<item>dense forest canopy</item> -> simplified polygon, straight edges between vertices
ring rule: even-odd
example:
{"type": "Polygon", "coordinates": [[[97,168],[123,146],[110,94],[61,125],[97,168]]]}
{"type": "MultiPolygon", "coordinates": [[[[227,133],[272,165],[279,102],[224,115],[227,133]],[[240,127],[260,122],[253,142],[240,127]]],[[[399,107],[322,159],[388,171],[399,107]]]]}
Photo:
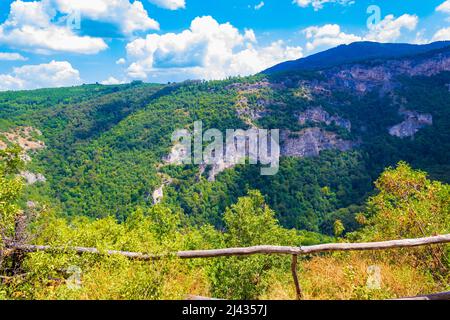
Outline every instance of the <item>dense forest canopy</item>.
{"type": "MultiPolygon", "coordinates": [[[[311,71],[292,71],[217,81],[188,81],[183,83],[162,85],[138,82],[122,85],[84,85],[79,87],[0,93],[0,247],[6,247],[10,240],[39,244],[81,246],[154,253],[178,250],[217,248],[266,244],[295,246],[336,241],[371,241],[449,233],[450,131],[450,72],[432,64],[435,59],[446,59],[449,49],[407,60],[378,60],[311,71]],[[192,129],[194,121],[203,121],[204,129],[248,129],[253,127],[282,130],[282,154],[279,173],[273,176],[261,176],[259,166],[244,164],[231,167],[211,177],[214,168],[171,164],[165,160],[172,151],[171,133],[179,129],[192,129]],[[391,76],[399,62],[409,66],[404,73],[391,76]],[[421,63],[438,69],[421,71],[421,63]],[[156,202],[154,190],[162,190],[162,195],[156,202]],[[376,74],[373,78],[364,76],[368,71],[376,74]]],[[[280,257],[262,257],[218,259],[213,261],[177,263],[170,259],[150,264],[128,261],[119,257],[91,257],[69,254],[33,253],[24,258],[18,271],[12,259],[0,257],[1,271],[10,282],[0,284],[0,298],[95,298],[140,299],[179,298],[188,291],[224,298],[290,297],[293,293],[284,289],[290,262],[280,257]],[[51,279],[66,279],[69,266],[77,266],[83,270],[83,287],[74,291],[51,279]],[[280,292],[267,284],[274,280],[280,287],[280,292]],[[25,277],[14,277],[21,271],[25,277]]],[[[417,249],[409,253],[395,252],[393,261],[389,255],[331,255],[303,261],[303,273],[312,279],[303,284],[310,297],[381,298],[448,289],[449,247],[442,246],[430,249],[417,249]],[[363,284],[347,288],[348,281],[373,261],[381,264],[389,276],[383,291],[367,291],[363,284]],[[314,287],[323,288],[330,284],[317,278],[320,263],[325,263],[341,275],[343,292],[314,291],[314,287]],[[345,263],[354,264],[358,269],[339,273],[345,263]],[[421,286],[410,286],[419,281],[421,286]]]]}

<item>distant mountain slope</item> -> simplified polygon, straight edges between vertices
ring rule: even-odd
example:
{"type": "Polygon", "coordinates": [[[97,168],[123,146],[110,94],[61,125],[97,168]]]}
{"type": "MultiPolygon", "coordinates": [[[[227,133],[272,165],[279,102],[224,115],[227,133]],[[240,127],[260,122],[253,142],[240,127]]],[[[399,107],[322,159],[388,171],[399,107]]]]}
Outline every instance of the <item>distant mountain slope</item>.
{"type": "Polygon", "coordinates": [[[32,161],[27,163],[26,171],[44,176],[47,182],[38,182],[27,188],[26,200],[35,203],[53,203],[63,214],[88,216],[94,218],[113,215],[124,221],[137,208],[148,208],[157,203],[185,213],[190,220],[200,225],[210,222],[221,228],[223,212],[251,189],[261,190],[283,226],[333,235],[335,220],[341,220],[348,232],[356,229],[355,213],[362,211],[360,206],[373,191],[373,182],[386,167],[396,165],[401,159],[430,173],[433,179],[450,182],[450,43],[437,43],[425,46],[358,43],[348,46],[342,46],[297,62],[318,69],[305,72],[300,68],[291,71],[218,81],[195,81],[166,85],[154,85],[141,83],[113,86],[90,85],[72,88],[0,93],[0,148],[12,140],[12,133],[35,132],[27,127],[38,129],[43,134],[34,138],[44,142],[46,147],[30,154],[32,161]],[[259,166],[237,166],[226,170],[209,166],[177,166],[166,163],[173,149],[171,134],[178,129],[193,130],[193,122],[203,120],[203,129],[246,129],[253,126],[268,129],[280,129],[282,155],[279,173],[274,176],[261,176],[259,166]],[[356,59],[358,63],[347,63],[356,59]]]}
{"type": "Polygon", "coordinates": [[[285,62],[272,67],[262,72],[264,74],[270,74],[278,72],[291,71],[298,71],[323,69],[339,65],[374,59],[386,59],[399,58],[421,54],[440,49],[450,47],[450,41],[442,41],[424,45],[402,44],[367,42],[357,42],[347,45],[343,45],[298,60],[285,62]]]}

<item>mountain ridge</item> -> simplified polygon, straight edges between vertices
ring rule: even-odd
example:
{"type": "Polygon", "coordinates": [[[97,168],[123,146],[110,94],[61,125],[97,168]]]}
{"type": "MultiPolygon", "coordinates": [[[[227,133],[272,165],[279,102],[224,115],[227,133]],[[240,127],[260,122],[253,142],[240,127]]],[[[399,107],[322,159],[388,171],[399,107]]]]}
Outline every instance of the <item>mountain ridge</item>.
{"type": "Polygon", "coordinates": [[[271,74],[281,72],[310,71],[329,68],[341,65],[362,62],[367,60],[386,59],[400,59],[421,54],[429,53],[433,51],[450,48],[450,41],[440,41],[422,45],[412,44],[381,43],[364,41],[365,42],[356,42],[346,45],[346,44],[320,52],[298,60],[286,61],[271,67],[261,72],[263,74],[271,74]]]}

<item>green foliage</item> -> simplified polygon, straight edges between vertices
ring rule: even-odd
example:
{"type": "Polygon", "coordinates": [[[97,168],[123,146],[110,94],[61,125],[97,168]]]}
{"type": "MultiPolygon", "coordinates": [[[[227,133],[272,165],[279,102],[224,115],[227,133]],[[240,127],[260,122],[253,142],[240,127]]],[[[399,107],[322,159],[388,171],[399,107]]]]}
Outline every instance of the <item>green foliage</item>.
{"type": "Polygon", "coordinates": [[[429,180],[425,172],[414,170],[404,162],[400,162],[396,169],[388,168],[376,182],[378,194],[368,200],[368,214],[369,218],[367,222],[369,226],[366,232],[371,232],[374,239],[416,238],[438,234],[445,234],[450,232],[450,186],[436,181],[429,180]]]}
{"type": "MultiPolygon", "coordinates": [[[[152,252],[265,244],[295,245],[321,243],[331,240],[327,236],[342,236],[361,227],[356,220],[367,224],[356,239],[377,240],[425,236],[449,232],[449,186],[443,183],[450,181],[450,98],[446,84],[450,83],[450,72],[445,72],[429,77],[404,78],[391,96],[376,88],[362,96],[342,89],[322,94],[303,84],[305,80],[323,80],[323,76],[313,71],[229,79],[222,81],[192,81],[164,86],[135,82],[128,85],[112,86],[89,85],[70,88],[0,93],[0,133],[25,124],[39,129],[47,147],[32,156],[33,161],[27,164],[27,170],[43,173],[48,181],[23,188],[22,182],[13,175],[21,168],[18,149],[0,150],[0,205],[2,237],[13,235],[15,217],[28,199],[41,204],[34,214],[41,215],[31,227],[35,243],[63,246],[77,245],[122,250],[152,252]],[[239,165],[222,173],[212,182],[200,175],[198,166],[162,166],[163,158],[170,152],[172,131],[182,128],[191,129],[196,120],[203,120],[204,129],[248,129],[250,121],[262,128],[297,131],[313,125],[334,133],[340,138],[358,142],[355,150],[347,152],[324,151],[316,158],[281,158],[279,174],[261,177],[258,166],[239,165]],[[404,120],[398,112],[400,108],[433,114],[433,125],[420,130],[412,140],[389,136],[388,128],[404,120]],[[336,126],[314,123],[298,124],[298,113],[317,106],[352,122],[352,132],[336,126]],[[263,112],[257,119],[240,117],[236,109],[242,94],[248,99],[248,107],[263,112]],[[171,176],[171,184],[165,187],[163,204],[152,205],[152,192],[162,185],[164,176],[171,176]],[[395,169],[387,169],[373,188],[373,181],[386,169],[402,160],[430,173],[431,180],[422,172],[413,170],[403,162],[395,169]],[[369,195],[367,214],[356,219],[369,195]],[[265,83],[259,90],[245,90],[245,85],[265,83]]],[[[58,284],[51,291],[55,298],[93,297],[92,292],[98,291],[98,298],[160,298],[164,296],[163,284],[175,269],[179,277],[198,269],[207,271],[213,296],[228,298],[257,298],[266,292],[270,272],[280,268],[288,273],[289,263],[285,259],[270,257],[226,258],[209,263],[191,262],[179,267],[166,262],[149,266],[120,259],[39,253],[28,256],[25,266],[28,277],[10,286],[7,291],[0,287],[0,297],[37,298],[53,285],[48,279],[66,279],[68,267],[76,265],[89,272],[84,273],[86,288],[81,291],[72,291],[58,284]],[[103,283],[100,291],[95,286],[95,281],[103,283]]],[[[445,265],[443,248],[419,254],[424,263],[433,262],[433,272],[445,265]]]]}
{"type": "MultiPolygon", "coordinates": [[[[294,244],[299,240],[295,232],[282,229],[275,218],[275,213],[267,206],[261,193],[256,191],[250,191],[247,197],[240,198],[236,204],[227,209],[224,218],[226,228],[225,243],[226,247],[244,247],[267,244],[280,245],[294,244]]],[[[275,268],[287,268],[286,259],[272,256],[253,256],[251,257],[234,257],[219,259],[213,263],[210,273],[213,295],[221,298],[232,299],[255,299],[266,291],[268,284],[267,277],[269,272],[275,268]]]]}
{"type": "Polygon", "coordinates": [[[345,228],[341,220],[336,220],[334,224],[334,233],[336,237],[339,237],[343,234],[345,230],[345,228]]]}
{"type": "MultiPolygon", "coordinates": [[[[20,213],[20,209],[18,205],[19,200],[22,193],[23,183],[21,179],[13,176],[21,165],[21,163],[19,155],[20,149],[16,148],[0,150],[0,249],[3,247],[5,238],[11,238],[14,234],[16,216],[20,213]]],[[[0,267],[2,261],[0,256],[0,267]]]]}
{"type": "Polygon", "coordinates": [[[8,92],[0,94],[0,112],[4,129],[20,125],[31,125],[41,130],[47,148],[33,156],[32,171],[44,173],[48,182],[26,189],[27,199],[49,201],[62,213],[69,216],[82,215],[99,218],[112,215],[123,221],[139,207],[152,207],[152,192],[162,184],[158,170],[172,177],[174,182],[165,189],[165,203],[174,210],[182,210],[192,223],[199,225],[212,224],[219,228],[223,228],[222,215],[226,208],[234,203],[250,189],[260,189],[283,226],[334,235],[333,227],[335,220],[341,220],[347,233],[359,227],[354,218],[367,197],[373,190],[373,182],[385,168],[403,160],[428,171],[433,179],[448,181],[449,163],[449,94],[445,84],[450,83],[450,72],[424,78],[419,77],[400,79],[403,85],[396,88],[395,99],[375,89],[364,95],[356,95],[350,91],[334,90],[328,94],[315,93],[310,87],[302,84],[305,80],[322,80],[321,75],[315,72],[304,72],[228,79],[224,81],[192,81],[164,86],[140,83],[116,86],[91,85],[64,89],[48,89],[29,92],[8,92]],[[334,125],[314,124],[337,134],[340,138],[358,141],[358,147],[352,152],[323,151],[318,159],[282,159],[280,171],[275,177],[261,177],[257,166],[238,166],[219,175],[214,183],[198,177],[198,166],[160,168],[163,158],[170,152],[172,131],[182,128],[191,129],[194,121],[202,119],[205,129],[248,128],[248,124],[236,113],[237,102],[243,94],[248,100],[249,108],[258,108],[259,102],[264,101],[264,112],[253,122],[260,127],[296,131],[304,128],[297,121],[297,114],[311,107],[321,106],[329,113],[350,120],[352,124],[352,132],[347,131],[334,125]],[[397,110],[404,99],[404,108],[433,114],[434,124],[419,131],[413,139],[401,139],[389,136],[387,128],[403,121],[397,110]],[[247,85],[261,83],[271,83],[255,91],[240,91],[247,85]]]}
{"type": "MultiPolygon", "coordinates": [[[[65,254],[46,252],[27,254],[22,264],[23,277],[13,278],[13,282],[0,288],[4,298],[23,299],[159,299],[166,297],[183,298],[187,291],[175,292],[166,288],[173,281],[173,277],[190,277],[195,280],[201,276],[202,272],[209,274],[210,287],[214,295],[234,298],[259,297],[268,286],[268,271],[273,270],[289,270],[289,260],[278,257],[263,257],[237,258],[182,262],[169,257],[159,260],[147,262],[140,262],[127,259],[118,255],[94,255],[90,254],[78,255],[67,250],[65,254]]],[[[230,207],[225,214],[227,228],[226,232],[219,232],[208,225],[198,228],[189,227],[183,222],[186,217],[160,204],[148,210],[139,209],[132,213],[125,221],[120,223],[111,217],[95,220],[84,217],[74,217],[69,219],[48,211],[41,211],[38,218],[30,226],[30,233],[34,235],[34,243],[50,245],[58,248],[83,247],[94,247],[101,251],[114,250],[162,254],[182,250],[204,249],[262,244],[299,245],[303,243],[314,244],[328,239],[312,233],[299,234],[295,231],[281,228],[274,217],[274,212],[268,208],[260,192],[252,191],[249,196],[239,199],[238,203],[230,207]]]]}
{"type": "MultiPolygon", "coordinates": [[[[377,241],[410,238],[419,238],[450,233],[450,185],[428,179],[425,172],[418,170],[414,170],[406,163],[400,162],[396,168],[388,168],[376,182],[378,193],[368,200],[366,218],[364,219],[365,228],[355,234],[366,241],[377,241]]],[[[435,276],[443,277],[442,281],[448,283],[448,279],[450,264],[450,247],[443,245],[435,247],[421,248],[414,251],[408,251],[416,258],[414,263],[429,271],[433,271],[435,276]]]]}

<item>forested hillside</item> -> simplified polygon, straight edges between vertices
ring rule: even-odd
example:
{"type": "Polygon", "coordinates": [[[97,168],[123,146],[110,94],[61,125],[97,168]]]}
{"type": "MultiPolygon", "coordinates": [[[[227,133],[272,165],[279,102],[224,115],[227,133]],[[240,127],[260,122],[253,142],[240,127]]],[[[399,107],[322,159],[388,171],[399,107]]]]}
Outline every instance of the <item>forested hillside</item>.
{"type": "MultiPolygon", "coordinates": [[[[218,81],[193,81],[163,85],[135,82],[124,85],[87,85],[69,88],[0,93],[1,226],[6,239],[14,234],[14,216],[25,214],[29,230],[27,240],[39,244],[91,246],[106,249],[152,252],[265,244],[294,246],[327,242],[338,239],[372,241],[450,233],[449,211],[450,153],[450,47],[432,48],[413,55],[397,57],[385,57],[345,63],[315,70],[293,70],[218,81]],[[172,150],[171,134],[179,128],[191,129],[197,120],[203,121],[204,129],[248,129],[252,127],[281,130],[281,160],[279,174],[261,177],[258,165],[240,165],[216,172],[213,167],[201,168],[195,165],[177,166],[166,161],[172,150]],[[163,193],[156,200],[154,191],[159,189],[163,193]]],[[[120,258],[86,258],[74,254],[65,256],[37,253],[29,256],[24,263],[27,283],[16,277],[5,286],[0,286],[0,298],[179,298],[187,292],[227,298],[255,298],[292,297],[292,292],[283,290],[290,264],[281,258],[261,257],[178,264],[170,260],[152,265],[127,261],[120,258]],[[86,272],[82,291],[70,291],[46,280],[62,277],[60,270],[70,265],[80,266],[86,272]],[[242,277],[238,282],[233,276],[237,269],[242,277]],[[267,286],[272,279],[281,288],[267,286]]],[[[305,261],[303,273],[313,280],[303,283],[310,298],[385,298],[448,289],[448,247],[430,252],[418,249],[410,254],[395,253],[398,260],[395,264],[385,255],[364,255],[328,256],[320,258],[337,270],[346,260],[356,264],[358,269],[346,271],[332,286],[346,288],[344,292],[314,291],[332,284],[317,279],[317,260],[305,261]],[[377,259],[390,277],[383,291],[371,292],[347,287],[348,281],[377,259]]]]}

